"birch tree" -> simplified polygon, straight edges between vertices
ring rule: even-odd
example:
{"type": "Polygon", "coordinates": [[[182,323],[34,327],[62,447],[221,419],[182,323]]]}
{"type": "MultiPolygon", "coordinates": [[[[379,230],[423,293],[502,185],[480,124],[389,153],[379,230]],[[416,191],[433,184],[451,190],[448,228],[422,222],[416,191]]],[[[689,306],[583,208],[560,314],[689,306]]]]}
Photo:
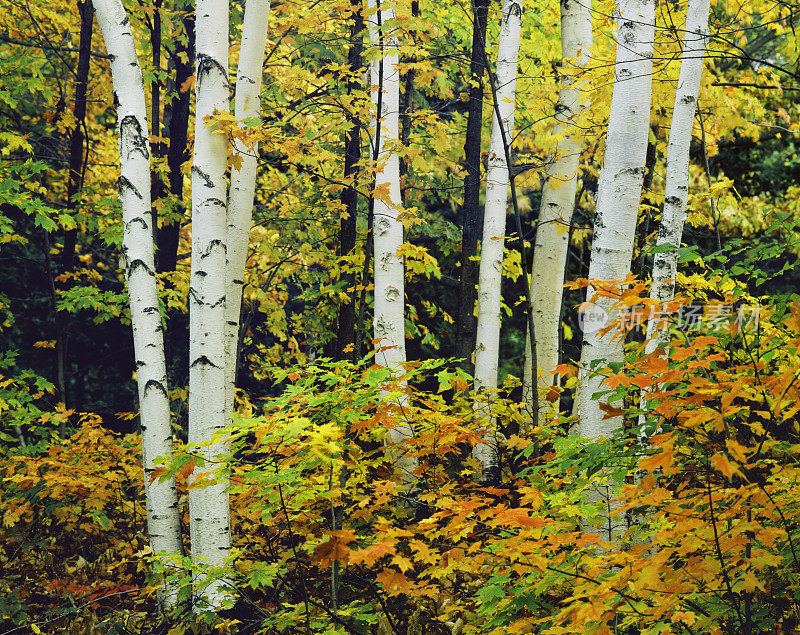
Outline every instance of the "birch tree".
{"type": "MultiPolygon", "coordinates": [[[[192,191],[192,252],[189,303],[190,314],[189,371],[189,443],[197,445],[194,478],[212,469],[228,447],[224,441],[211,442],[215,434],[227,425],[225,402],[225,328],[226,265],[227,137],[212,130],[204,120],[215,112],[228,110],[228,37],[229,9],[226,0],[198,0],[196,8],[195,48],[196,52],[196,121],[193,165],[191,169],[192,191]]],[[[230,550],[229,504],[226,479],[218,476],[211,484],[189,489],[190,533],[193,559],[197,565],[220,566],[230,550]]],[[[225,602],[224,582],[217,578],[208,582],[202,575],[197,578],[200,591],[212,608],[218,608],[225,602]]]]}
{"type": "MultiPolygon", "coordinates": [[[[592,25],[591,0],[562,0],[561,5],[561,31],[563,78],[558,100],[555,107],[554,135],[559,136],[554,156],[546,168],[534,248],[530,287],[536,338],[535,347],[538,365],[542,371],[537,373],[539,386],[545,388],[553,384],[552,372],[559,363],[560,325],[564,276],[568,251],[569,229],[573,213],[580,155],[583,147],[583,129],[578,121],[582,112],[589,106],[588,98],[581,99],[580,70],[586,67],[591,55],[592,41],[592,25]]],[[[530,339],[529,334],[526,338],[525,370],[523,377],[523,401],[531,410],[536,407],[537,395],[533,388],[530,339]]],[[[538,400],[540,418],[548,406],[547,400],[538,400]]]]}
{"type": "MultiPolygon", "coordinates": [[[[238,138],[234,143],[234,150],[238,155],[240,163],[232,168],[226,240],[227,252],[225,327],[226,419],[234,409],[237,356],[241,302],[255,190],[258,152],[258,143],[248,148],[238,138]]],[[[248,0],[245,6],[242,37],[237,74],[235,98],[235,116],[238,123],[258,118],[260,114],[260,95],[270,4],[270,0],[248,0]]]]}
{"type": "MultiPolygon", "coordinates": [[[[374,313],[373,324],[374,338],[379,341],[376,362],[401,373],[402,365],[406,360],[405,346],[404,285],[404,260],[398,253],[403,241],[403,226],[398,216],[402,208],[400,185],[398,148],[399,144],[400,75],[399,71],[394,7],[379,0],[369,0],[368,27],[370,42],[379,48],[380,54],[370,65],[374,121],[373,151],[377,159],[375,190],[380,193],[374,197],[373,214],[374,279],[374,313]]],[[[393,444],[399,444],[414,435],[410,425],[399,424],[388,430],[388,440],[393,444]]],[[[395,462],[405,481],[411,481],[418,462],[410,457],[399,457],[395,462]]]]}
{"type": "MultiPolygon", "coordinates": [[[[658,301],[657,310],[662,310],[665,304],[673,300],[678,257],[677,249],[680,245],[686,214],[689,178],[689,153],[699,91],[701,83],[705,50],[709,35],[708,24],[710,0],[689,0],[681,61],[681,66],[674,106],[667,153],[665,200],[657,240],[657,248],[653,265],[653,276],[650,297],[658,301]]],[[[651,319],[648,323],[645,351],[648,355],[667,342],[668,331],[660,319],[651,319]]]]}
{"type": "MultiPolygon", "coordinates": [[[[159,309],[154,260],[154,230],[150,208],[150,165],[149,138],[143,78],[128,17],[120,0],[94,0],[95,11],[110,59],[117,111],[121,173],[118,181],[123,217],[123,249],[132,323],[142,436],[148,531],[152,548],[157,553],[178,554],[182,552],[177,490],[174,477],[150,482],[150,476],[156,468],[155,459],[168,456],[173,451],[161,315],[159,309]]],[[[167,586],[163,599],[167,606],[174,605],[178,589],[167,586]]]]}
{"type": "MultiPolygon", "coordinates": [[[[475,353],[475,368],[476,412],[483,426],[487,429],[491,426],[490,402],[492,393],[497,387],[499,349],[502,271],[509,177],[505,143],[513,137],[517,67],[522,21],[523,5],[521,0],[505,0],[502,13],[495,78],[495,98],[496,102],[488,160],[484,217],[479,274],[477,335],[475,353]],[[505,136],[501,131],[501,125],[505,131],[505,136]]],[[[497,441],[492,434],[487,434],[482,441],[474,447],[473,454],[483,468],[483,480],[492,481],[498,477],[497,441]]]]}
{"type": "MultiPolygon", "coordinates": [[[[642,188],[649,131],[655,10],[655,0],[619,0],[617,16],[617,45],[614,86],[605,147],[605,157],[599,181],[589,274],[590,280],[617,281],[624,279],[630,271],[636,223],[642,188]]],[[[609,437],[622,426],[622,416],[605,418],[600,405],[607,400],[593,396],[602,389],[603,375],[596,372],[609,364],[623,361],[623,340],[613,333],[601,334],[602,329],[584,328],[580,368],[581,385],[577,401],[580,434],[589,439],[609,437]]],[[[622,520],[609,514],[614,494],[607,476],[600,472],[591,498],[605,505],[608,511],[603,515],[603,535],[608,541],[619,534],[622,520]]],[[[595,304],[613,320],[612,299],[599,298],[595,304]]],[[[594,288],[589,286],[586,299],[592,299],[594,288]]]]}

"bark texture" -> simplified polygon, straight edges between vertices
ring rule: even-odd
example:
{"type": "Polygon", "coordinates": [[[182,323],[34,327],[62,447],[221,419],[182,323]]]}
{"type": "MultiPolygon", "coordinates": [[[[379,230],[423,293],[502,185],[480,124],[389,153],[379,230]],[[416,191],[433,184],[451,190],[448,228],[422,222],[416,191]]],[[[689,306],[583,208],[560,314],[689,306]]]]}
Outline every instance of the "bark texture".
{"type": "MultiPolygon", "coordinates": [[[[654,256],[652,283],[650,297],[658,301],[657,311],[663,311],[665,305],[674,298],[675,282],[678,260],[677,249],[680,245],[685,221],[689,184],[689,164],[692,133],[702,75],[704,55],[709,35],[708,23],[710,4],[709,0],[689,0],[683,45],[681,67],[675,99],[667,153],[665,200],[657,240],[657,247],[672,246],[654,256]]],[[[650,355],[660,346],[665,345],[669,335],[669,331],[665,322],[656,318],[648,321],[645,351],[650,355]]],[[[646,405],[646,397],[642,394],[642,410],[646,405]]],[[[639,423],[646,423],[643,414],[639,423]]]]}
{"type": "Polygon", "coordinates": [[[464,199],[462,207],[462,242],[458,301],[455,328],[456,357],[462,359],[461,368],[471,376],[474,371],[473,354],[476,340],[477,320],[475,314],[479,265],[475,258],[480,235],[481,141],[484,89],[483,82],[487,18],[490,0],[475,0],[473,4],[473,33],[470,68],[471,80],[465,144],[465,160],[464,199]]]}
{"type": "MultiPolygon", "coordinates": [[[[373,327],[374,337],[378,342],[377,363],[402,373],[402,364],[406,361],[404,307],[404,262],[398,251],[403,241],[403,226],[398,217],[402,209],[398,155],[399,137],[400,77],[395,29],[395,11],[393,5],[379,0],[369,0],[368,29],[371,43],[380,49],[380,57],[371,64],[371,81],[375,120],[373,143],[377,140],[377,147],[372,148],[377,156],[377,167],[375,179],[376,191],[389,193],[375,197],[373,208],[374,282],[374,310],[373,327]]],[[[406,482],[413,480],[413,473],[417,466],[417,460],[408,456],[398,456],[394,462],[406,482]]],[[[414,435],[410,425],[399,423],[387,431],[390,443],[399,444],[414,435]]]]}
{"type": "MultiPolygon", "coordinates": [[[[248,147],[238,140],[234,140],[234,149],[242,160],[239,168],[232,168],[226,242],[227,254],[225,329],[226,419],[234,409],[237,353],[241,302],[253,207],[257,170],[258,144],[248,147]]],[[[270,4],[270,0],[248,0],[245,7],[239,63],[237,73],[235,100],[235,115],[237,122],[258,118],[261,112],[260,97],[270,4]]]]}
{"type": "MultiPolygon", "coordinates": [[[[583,148],[583,129],[579,121],[581,113],[589,106],[587,98],[581,100],[580,85],[580,70],[586,67],[591,56],[592,38],[591,0],[561,0],[561,30],[563,78],[558,100],[555,107],[554,134],[559,136],[554,156],[546,169],[536,233],[530,287],[536,338],[537,374],[539,387],[546,388],[554,384],[552,372],[559,363],[561,309],[564,277],[569,244],[569,230],[575,204],[575,195],[580,155],[583,148]]],[[[523,401],[531,411],[538,404],[540,421],[550,407],[547,399],[539,399],[533,388],[533,370],[531,366],[530,337],[526,337],[525,369],[523,379],[523,401]]]]}
{"type": "MultiPolygon", "coordinates": [[[[150,211],[150,163],[149,140],[143,79],[127,14],[120,0],[94,0],[97,18],[110,56],[115,99],[117,108],[121,171],[119,185],[124,224],[123,247],[132,321],[141,422],[149,537],[155,553],[181,554],[182,550],[177,491],[174,478],[150,483],[149,475],[155,470],[154,459],[168,456],[172,451],[172,441],[161,316],[159,311],[154,262],[153,228],[150,211]]],[[[167,586],[163,599],[166,605],[174,605],[177,598],[177,588],[167,586]]]]}
{"type": "MultiPolygon", "coordinates": [[[[624,279],[630,271],[636,224],[645,168],[649,132],[655,9],[655,0],[619,0],[617,7],[617,47],[614,86],[605,147],[605,158],[599,181],[594,232],[588,278],[601,281],[618,281],[624,279]]],[[[594,397],[603,387],[604,374],[591,371],[602,371],[608,364],[622,361],[624,340],[616,333],[599,334],[608,321],[584,322],[583,343],[580,366],[581,387],[576,401],[581,435],[589,439],[612,436],[622,425],[622,417],[605,418],[600,405],[607,399],[594,397]]],[[[599,472],[589,499],[605,507],[606,511],[601,516],[601,535],[607,540],[618,538],[623,529],[624,519],[610,513],[614,505],[614,484],[606,472],[599,472]]],[[[612,322],[615,318],[611,299],[600,298],[595,303],[595,314],[605,314],[612,322]]],[[[586,299],[591,299],[595,289],[589,286],[586,299]]]]}
{"type": "MultiPolygon", "coordinates": [[[[223,441],[212,442],[213,436],[227,425],[225,406],[225,327],[226,265],[227,137],[211,130],[205,119],[216,111],[228,111],[228,31],[229,17],[228,2],[221,0],[198,0],[196,12],[196,117],[194,155],[192,170],[192,254],[189,299],[190,323],[189,362],[189,443],[199,444],[196,453],[206,465],[196,464],[192,478],[213,469],[229,446],[223,441]]],[[[211,485],[189,489],[190,533],[193,559],[197,565],[220,566],[230,550],[229,504],[226,479],[218,475],[211,478],[211,485]]],[[[197,580],[198,603],[206,601],[213,610],[226,604],[225,582],[221,579],[209,581],[201,574],[197,580]]]]}
{"type": "MultiPolygon", "coordinates": [[[[484,217],[479,274],[477,334],[475,352],[475,366],[476,414],[487,431],[491,426],[490,402],[497,385],[499,354],[502,270],[508,191],[510,177],[501,125],[505,131],[505,139],[513,139],[517,63],[520,41],[523,7],[522,0],[504,0],[495,77],[496,104],[501,117],[494,116],[488,162],[484,217]]],[[[474,447],[473,454],[482,466],[484,480],[490,481],[496,479],[498,470],[497,443],[494,434],[488,432],[482,442],[474,447]]]]}

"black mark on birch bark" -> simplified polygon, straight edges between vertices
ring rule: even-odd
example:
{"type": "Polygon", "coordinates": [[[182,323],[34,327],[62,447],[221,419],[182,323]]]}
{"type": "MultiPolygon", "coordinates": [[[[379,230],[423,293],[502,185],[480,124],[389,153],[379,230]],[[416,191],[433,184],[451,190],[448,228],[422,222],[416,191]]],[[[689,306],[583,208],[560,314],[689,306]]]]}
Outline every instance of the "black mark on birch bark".
{"type": "Polygon", "coordinates": [[[202,170],[196,166],[192,166],[191,169],[192,174],[196,174],[203,180],[206,187],[213,188],[214,184],[209,175],[202,170]]]}
{"type": "Polygon", "coordinates": [[[193,368],[197,366],[206,367],[221,368],[213,362],[205,355],[202,355],[197,358],[191,363],[190,368],[193,368]]]}
{"type": "Polygon", "coordinates": [[[118,188],[121,195],[126,191],[132,192],[135,196],[141,200],[143,197],[141,193],[138,190],[126,177],[121,175],[117,181],[118,188]]]}
{"type": "Polygon", "coordinates": [[[156,390],[162,394],[164,398],[168,398],[168,394],[166,389],[162,382],[155,380],[148,380],[145,385],[143,391],[143,393],[146,397],[150,389],[156,390]]]}
{"type": "Polygon", "coordinates": [[[128,278],[130,279],[138,269],[143,269],[145,273],[152,277],[154,274],[153,270],[141,259],[135,259],[130,262],[128,269],[128,278]]]}
{"type": "Polygon", "coordinates": [[[215,68],[219,73],[227,90],[228,86],[227,70],[219,62],[209,55],[204,53],[197,53],[196,56],[197,80],[197,88],[199,92],[201,82],[210,71],[215,68]]]}
{"type": "Polygon", "coordinates": [[[120,149],[127,148],[127,159],[133,153],[138,151],[148,161],[150,157],[147,139],[141,124],[136,116],[131,114],[124,117],[120,122],[120,149]]]}

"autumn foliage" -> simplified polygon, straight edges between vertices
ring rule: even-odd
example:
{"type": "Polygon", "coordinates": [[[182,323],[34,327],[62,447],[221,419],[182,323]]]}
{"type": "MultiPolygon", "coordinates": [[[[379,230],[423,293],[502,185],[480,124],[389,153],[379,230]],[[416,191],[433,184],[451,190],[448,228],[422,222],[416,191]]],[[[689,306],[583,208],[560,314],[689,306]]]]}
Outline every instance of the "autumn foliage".
{"type": "MultiPolygon", "coordinates": [[[[800,277],[800,189],[797,7],[785,0],[716,0],[690,155],[687,227],[679,253],[675,300],[661,307],[648,298],[648,276],[664,194],[665,154],[679,67],[684,2],[658,2],[648,155],[633,255],[635,275],[616,281],[585,280],[614,74],[614,0],[595,0],[592,60],[584,70],[560,58],[559,2],[526,3],[516,102],[517,133],[510,149],[523,230],[507,227],[503,263],[501,389],[480,399],[492,407],[490,431],[474,411],[473,379],[462,372],[454,344],[461,259],[463,152],[471,79],[468,60],[472,34],[470,2],[397,2],[402,139],[396,145],[402,168],[405,331],[409,360],[397,376],[376,363],[373,324],[372,212],[389,190],[377,186],[367,64],[381,57],[359,25],[366,2],[272,2],[261,102],[263,117],[244,123],[222,111],[203,122],[246,148],[260,144],[255,213],[248,249],[237,365],[236,413],[224,433],[231,448],[216,464],[204,463],[198,448],[187,443],[188,360],[186,351],[191,235],[188,209],[192,138],[193,2],[125,2],[144,73],[150,123],[155,244],[174,446],[147,483],[143,474],[134,363],[119,206],[115,201],[119,163],[108,60],[95,27],[80,118],[77,69],[87,2],[9,0],[0,12],[0,589],[0,633],[190,634],[212,633],[503,634],[786,634],[800,631],[800,277]],[[592,106],[574,120],[584,136],[570,237],[558,383],[542,392],[552,408],[534,426],[520,401],[525,323],[523,291],[546,165],[558,154],[553,122],[559,85],[575,80],[592,106]],[[588,442],[576,434],[580,313],[588,285],[613,300],[619,319],[606,328],[625,343],[625,362],[591,369],[602,374],[605,416],[623,421],[616,437],[588,442]],[[210,570],[192,561],[187,497],[222,475],[230,479],[232,550],[225,565],[210,570]],[[177,476],[184,553],[154,555],[146,531],[145,486],[170,475],[177,476]],[[471,449],[498,433],[501,477],[487,486],[471,449]],[[232,609],[213,611],[192,594],[220,579],[229,587],[232,609]],[[642,325],[655,316],[669,332],[666,346],[646,355],[642,325]],[[345,138],[356,128],[361,157],[345,171],[345,138]],[[163,610],[164,579],[180,590],[176,610],[163,610]],[[401,445],[387,445],[387,432],[397,425],[415,433],[401,445]],[[395,464],[402,455],[416,457],[417,473],[401,474],[395,464]],[[342,220],[351,220],[353,248],[341,249],[342,220]],[[623,528],[610,541],[600,539],[610,516],[623,528]],[[354,315],[346,339],[337,331],[344,308],[354,315]],[[344,211],[343,194],[353,188],[355,217],[344,211]],[[598,486],[607,484],[612,498],[598,500],[598,486]]],[[[238,58],[242,2],[232,3],[231,64],[238,58]]],[[[488,3],[489,43],[496,41],[499,3],[488,3]]],[[[229,167],[243,160],[230,144],[229,167]]]]}
{"type": "MultiPolygon", "coordinates": [[[[759,326],[740,329],[733,316],[713,330],[687,337],[677,329],[669,349],[644,358],[632,350],[630,363],[608,376],[607,385],[628,423],[619,438],[588,444],[564,433],[566,422],[556,417],[528,431],[518,403],[498,395],[494,412],[504,427],[521,426],[505,445],[502,484],[490,487],[475,486],[468,448],[483,437],[474,427],[465,377],[438,362],[408,364],[405,384],[368,360],[358,364],[324,362],[275,373],[282,395],[235,418],[229,429],[233,450],[224,465],[207,466],[194,488],[223,468],[232,478],[234,552],[227,568],[210,573],[232,579],[239,602],[237,616],[172,616],[164,629],[176,634],[204,619],[232,632],[587,633],[792,632],[795,627],[800,544],[797,476],[800,302],[761,302],[759,326]],[[618,544],[603,543],[590,526],[601,510],[584,495],[599,476],[621,484],[615,513],[625,516],[628,529],[618,544]],[[410,489],[393,471],[392,459],[401,451],[420,457],[418,480],[410,489]],[[412,422],[419,435],[403,448],[388,448],[381,442],[387,428],[400,422],[412,422]],[[638,390],[648,394],[647,431],[638,429],[638,390]]],[[[86,416],[72,438],[43,452],[9,453],[3,459],[2,511],[5,528],[2,546],[5,621],[80,632],[124,623],[129,632],[150,632],[155,623],[156,579],[147,574],[142,503],[142,475],[135,437],[118,437],[102,430],[95,419],[86,416]]],[[[184,489],[194,464],[191,447],[181,447],[159,473],[177,473],[184,489]]],[[[642,307],[645,286],[634,283],[619,295],[621,304],[642,307]]],[[[187,593],[190,583],[188,559],[177,559],[168,574],[182,578],[187,593]]],[[[728,278],[731,294],[720,294],[720,302],[744,302],[743,286],[728,278]]],[[[710,289],[685,287],[682,304],[708,294],[710,289]]]]}

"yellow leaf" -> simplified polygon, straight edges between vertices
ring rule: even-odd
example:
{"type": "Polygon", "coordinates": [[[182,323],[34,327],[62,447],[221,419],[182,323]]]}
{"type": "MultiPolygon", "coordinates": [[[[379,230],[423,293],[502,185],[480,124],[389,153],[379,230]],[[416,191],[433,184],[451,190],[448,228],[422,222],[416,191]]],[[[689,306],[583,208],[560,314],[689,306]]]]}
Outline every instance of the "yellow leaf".
{"type": "Polygon", "coordinates": [[[399,555],[395,555],[391,562],[396,565],[404,573],[410,570],[413,566],[411,560],[403,556],[399,555]]]}
{"type": "Polygon", "coordinates": [[[745,572],[743,580],[743,587],[746,592],[753,592],[757,588],[763,592],[765,589],[763,585],[756,577],[754,573],[750,570],[745,572]]]}
{"type": "Polygon", "coordinates": [[[678,611],[672,614],[671,619],[672,623],[682,622],[690,626],[695,622],[697,618],[695,614],[687,611],[678,611]]]}

